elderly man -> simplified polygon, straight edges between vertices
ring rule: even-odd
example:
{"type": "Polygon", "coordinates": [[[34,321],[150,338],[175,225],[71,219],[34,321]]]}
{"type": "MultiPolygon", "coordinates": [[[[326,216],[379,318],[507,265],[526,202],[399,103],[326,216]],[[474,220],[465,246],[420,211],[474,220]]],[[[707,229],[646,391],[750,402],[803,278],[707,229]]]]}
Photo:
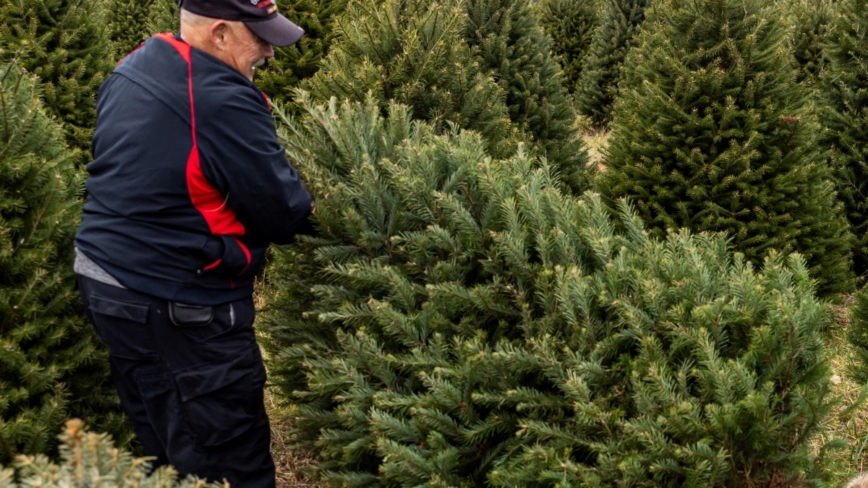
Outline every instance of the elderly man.
{"type": "Polygon", "coordinates": [[[146,454],[157,458],[157,464],[171,463],[183,474],[193,474],[247,488],[275,486],[274,466],[270,456],[270,430],[263,403],[264,369],[254,333],[253,281],[269,243],[288,243],[299,233],[308,232],[312,201],[278,142],[267,99],[252,83],[254,68],[273,55],[272,45],[285,46],[296,42],[304,32],[280,14],[271,0],[182,0],[180,35],[159,34],[125,58],[102,86],[98,98],[98,121],[93,140],[94,160],[88,165],[87,200],[75,242],[77,250],[75,268],[88,316],[110,351],[113,381],[146,454]]]}

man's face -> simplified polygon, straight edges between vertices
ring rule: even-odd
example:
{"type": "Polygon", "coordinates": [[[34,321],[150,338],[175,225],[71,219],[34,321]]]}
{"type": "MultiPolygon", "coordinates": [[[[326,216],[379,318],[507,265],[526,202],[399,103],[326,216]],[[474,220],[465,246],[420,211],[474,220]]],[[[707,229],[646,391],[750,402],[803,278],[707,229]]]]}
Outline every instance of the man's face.
{"type": "Polygon", "coordinates": [[[275,56],[272,46],[257,36],[242,23],[243,22],[227,22],[228,27],[226,49],[221,59],[252,81],[255,67],[262,66],[267,58],[275,56]]]}

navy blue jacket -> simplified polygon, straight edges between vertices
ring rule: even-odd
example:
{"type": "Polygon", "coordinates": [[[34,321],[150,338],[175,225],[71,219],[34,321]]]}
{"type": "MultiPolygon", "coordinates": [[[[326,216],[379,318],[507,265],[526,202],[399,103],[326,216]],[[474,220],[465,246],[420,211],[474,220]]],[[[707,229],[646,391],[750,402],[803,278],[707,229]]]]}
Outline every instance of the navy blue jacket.
{"type": "Polygon", "coordinates": [[[211,306],[251,295],[252,283],[269,243],[289,243],[296,234],[310,231],[309,217],[312,200],[279,144],[266,98],[249,80],[230,66],[167,33],[153,37],[124,59],[100,88],[97,104],[97,123],[93,141],[94,160],[88,164],[87,199],[74,244],[127,288],[168,300],[211,306]]]}

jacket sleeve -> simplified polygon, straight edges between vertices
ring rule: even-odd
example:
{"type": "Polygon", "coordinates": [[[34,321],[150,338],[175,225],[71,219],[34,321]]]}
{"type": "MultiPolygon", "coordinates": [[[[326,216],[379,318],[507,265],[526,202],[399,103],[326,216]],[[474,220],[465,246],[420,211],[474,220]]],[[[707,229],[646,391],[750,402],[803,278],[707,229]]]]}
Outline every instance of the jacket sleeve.
{"type": "Polygon", "coordinates": [[[200,158],[204,175],[225,198],[227,203],[247,230],[246,240],[282,244],[291,242],[297,234],[312,233],[310,218],[312,199],[302,182],[298,173],[288,162],[284,149],[278,142],[274,121],[262,99],[257,99],[245,90],[233,94],[214,105],[201,129],[197,129],[200,158]]]}

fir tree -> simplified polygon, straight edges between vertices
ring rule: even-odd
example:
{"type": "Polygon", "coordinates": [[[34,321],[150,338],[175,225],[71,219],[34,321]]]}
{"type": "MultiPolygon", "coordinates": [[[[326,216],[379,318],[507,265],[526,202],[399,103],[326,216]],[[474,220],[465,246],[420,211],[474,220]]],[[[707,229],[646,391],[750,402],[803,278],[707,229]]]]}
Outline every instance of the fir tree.
{"type": "Polygon", "coordinates": [[[180,13],[177,0],[152,0],[151,4],[148,10],[145,32],[150,36],[157,33],[168,32],[178,32],[180,29],[180,13]]]}
{"type": "Polygon", "coordinates": [[[582,114],[587,116],[596,124],[601,126],[607,124],[611,118],[611,110],[613,101],[617,92],[622,63],[645,19],[645,10],[650,4],[651,0],[603,0],[603,10],[599,19],[599,25],[594,33],[591,45],[584,61],[575,95],[577,107],[582,114]]]}
{"type": "Polygon", "coordinates": [[[128,452],[115,448],[109,435],[86,432],[82,420],[73,419],[66,422],[64,431],[59,437],[62,443],[60,448],[61,460],[57,465],[43,455],[31,456],[20,456],[16,461],[13,469],[0,470],[0,486],[8,488],[40,487],[45,488],[124,488],[133,486],[139,488],[229,488],[229,483],[207,483],[192,476],[179,482],[176,470],[168,466],[162,466],[152,473],[150,458],[135,458],[128,452]],[[13,481],[17,476],[19,483],[13,481]]]}
{"type": "Polygon", "coordinates": [[[773,9],[753,0],[675,0],[654,10],[653,25],[647,23],[637,47],[626,61],[620,96],[615,107],[609,148],[604,163],[608,170],[599,183],[600,191],[609,197],[632,197],[640,214],[659,237],[669,228],[686,227],[696,231],[725,231],[751,262],[760,264],[770,249],[804,254],[824,294],[849,290],[854,282],[849,270],[851,237],[830,180],[830,171],[817,144],[819,129],[808,91],[796,82],[796,74],[783,29],[773,9]]]}
{"type": "Polygon", "coordinates": [[[271,274],[274,292],[262,330],[268,334],[272,376],[294,407],[296,441],[320,455],[319,475],[342,486],[594,486],[639,485],[704,487],[790,485],[817,480],[806,468],[811,458],[810,442],[828,413],[829,366],[822,349],[821,328],[829,322],[802,260],[772,254],[762,272],[755,272],[742,256],[732,257],[722,235],[670,234],[665,242],[649,238],[640,220],[623,200],[612,213],[597,196],[565,194],[551,167],[520,150],[507,160],[488,158],[482,138],[470,132],[439,134],[431,124],[413,120],[409,108],[391,104],[383,117],[378,100],[318,106],[300,93],[305,117],[287,121],[281,137],[318,203],[314,216],[319,234],[277,251],[271,274]]]}
{"type": "Polygon", "coordinates": [[[868,288],[864,288],[855,295],[856,304],[851,311],[851,321],[850,326],[847,330],[847,339],[853,348],[857,358],[857,361],[850,365],[850,371],[854,379],[861,384],[868,382],[868,288]]]}
{"type": "Polygon", "coordinates": [[[813,88],[825,67],[826,59],[824,48],[828,38],[830,28],[834,21],[836,13],[836,6],[834,0],[784,0],[782,6],[785,16],[784,20],[790,31],[790,50],[794,55],[797,62],[798,70],[797,81],[813,88]]]}
{"type": "Polygon", "coordinates": [[[63,420],[71,414],[90,419],[101,428],[115,432],[125,442],[127,438],[119,403],[109,380],[107,355],[84,315],[78,295],[73,289],[73,241],[80,205],[81,179],[72,170],[72,154],[63,151],[63,130],[42,111],[35,81],[19,74],[17,68],[8,64],[0,68],[0,229],[0,417],[0,463],[7,463],[14,454],[46,452],[54,445],[54,437],[63,420]]]}
{"type": "Polygon", "coordinates": [[[362,0],[350,4],[344,14],[336,20],[337,38],[329,55],[323,61],[322,69],[305,84],[317,99],[325,101],[332,97],[360,101],[371,91],[384,109],[391,100],[408,105],[417,119],[430,121],[440,130],[447,130],[451,124],[479,131],[488,143],[491,151],[500,156],[513,151],[512,133],[502,91],[475,58],[462,36],[466,16],[458,0],[431,3],[424,0],[362,0]]]}
{"type": "Polygon", "coordinates": [[[98,88],[114,67],[110,41],[105,34],[105,18],[102,4],[93,0],[43,0],[31,2],[4,0],[0,3],[0,49],[5,49],[7,53],[21,53],[21,66],[39,77],[44,85],[45,108],[63,123],[66,133],[66,141],[72,147],[88,150],[96,119],[95,100],[98,88]]]}
{"type": "Polygon", "coordinates": [[[305,30],[305,34],[297,44],[284,48],[275,48],[275,56],[268,61],[267,67],[257,73],[255,81],[258,87],[277,103],[283,105],[291,101],[292,90],[299,86],[301,82],[313,76],[319,69],[323,59],[328,53],[335,36],[333,28],[335,17],[342,13],[347,6],[349,0],[301,0],[285,6],[281,4],[281,13],[305,30]]]}
{"type": "Polygon", "coordinates": [[[576,91],[580,74],[582,73],[586,56],[590,48],[594,33],[598,23],[598,16],[599,4],[598,0],[542,0],[537,5],[541,20],[541,25],[552,40],[552,52],[558,56],[564,75],[564,87],[571,93],[576,91]]]}
{"type": "Polygon", "coordinates": [[[838,17],[831,32],[828,47],[829,64],[821,80],[821,91],[823,98],[821,117],[824,128],[822,146],[829,148],[839,195],[843,203],[851,230],[855,237],[854,250],[854,271],[862,278],[868,273],[868,185],[868,147],[865,143],[868,137],[868,46],[865,41],[868,30],[868,11],[861,2],[850,0],[840,0],[837,7],[838,17]]]}
{"type": "Polygon", "coordinates": [[[581,191],[587,188],[586,173],[587,157],[580,138],[574,127],[575,113],[563,87],[558,65],[551,55],[550,41],[543,30],[531,3],[524,0],[466,0],[467,20],[464,30],[464,35],[469,45],[474,48],[483,65],[498,82],[505,94],[510,120],[534,142],[552,165],[562,171],[562,179],[574,190],[581,191]]]}
{"type": "Polygon", "coordinates": [[[120,0],[112,3],[111,8],[107,9],[106,19],[109,38],[113,42],[115,60],[119,61],[153,34],[147,29],[150,16],[155,0],[120,0]]]}

